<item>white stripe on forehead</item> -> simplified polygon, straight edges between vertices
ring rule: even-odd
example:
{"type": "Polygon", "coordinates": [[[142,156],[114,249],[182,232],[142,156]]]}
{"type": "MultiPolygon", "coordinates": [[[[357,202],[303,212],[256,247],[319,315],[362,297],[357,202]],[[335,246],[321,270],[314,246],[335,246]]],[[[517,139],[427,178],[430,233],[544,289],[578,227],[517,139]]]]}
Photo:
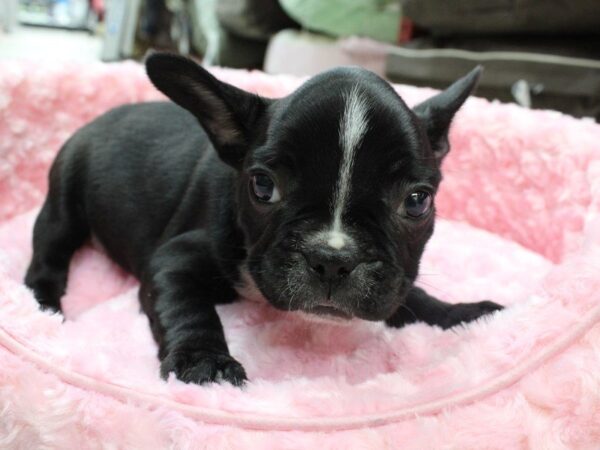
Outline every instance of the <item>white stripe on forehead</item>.
{"type": "Polygon", "coordinates": [[[360,145],[368,128],[367,114],[368,110],[368,104],[356,84],[345,97],[345,106],[339,129],[339,141],[342,152],[342,159],[340,165],[340,170],[332,207],[333,211],[333,222],[327,243],[331,247],[338,250],[344,247],[348,237],[343,231],[342,216],[350,195],[352,172],[357,149],[360,145]]]}

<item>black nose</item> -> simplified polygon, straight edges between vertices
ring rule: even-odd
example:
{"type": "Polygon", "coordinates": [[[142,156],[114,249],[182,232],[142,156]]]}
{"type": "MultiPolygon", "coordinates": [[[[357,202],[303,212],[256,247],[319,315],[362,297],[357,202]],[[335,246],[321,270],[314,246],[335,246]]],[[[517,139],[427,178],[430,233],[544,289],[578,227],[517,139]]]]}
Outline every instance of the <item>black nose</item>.
{"type": "Polygon", "coordinates": [[[347,253],[341,253],[335,250],[323,249],[314,249],[303,253],[310,267],[322,281],[332,282],[337,281],[349,275],[355,268],[358,264],[358,260],[347,253]]]}

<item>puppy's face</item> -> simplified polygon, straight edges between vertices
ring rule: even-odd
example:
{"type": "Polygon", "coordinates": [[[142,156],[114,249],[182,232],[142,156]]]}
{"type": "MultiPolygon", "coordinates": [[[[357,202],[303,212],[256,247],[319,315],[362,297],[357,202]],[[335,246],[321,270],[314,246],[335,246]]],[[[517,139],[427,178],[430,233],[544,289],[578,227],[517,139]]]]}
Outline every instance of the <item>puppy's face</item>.
{"type": "Polygon", "coordinates": [[[355,69],[339,69],[314,78],[289,97],[271,105],[265,141],[250,151],[245,159],[238,186],[239,224],[245,232],[248,252],[248,270],[265,297],[277,308],[375,320],[385,319],[397,309],[416,276],[420,257],[433,229],[434,217],[433,199],[440,180],[438,163],[416,118],[387,84],[371,73],[355,69]]]}
{"type": "Polygon", "coordinates": [[[370,72],[355,68],[336,69],[313,78],[290,96],[279,100],[258,99],[205,76],[195,79],[194,91],[213,112],[210,116],[188,105],[156,80],[149,65],[149,74],[157,86],[173,99],[196,114],[209,134],[222,159],[238,170],[236,191],[239,225],[245,235],[248,273],[264,295],[276,308],[344,318],[356,317],[368,320],[384,320],[400,307],[418,272],[419,261],[434,224],[434,198],[441,178],[440,163],[448,149],[447,134],[452,117],[474,87],[480,71],[474,71],[441,94],[411,111],[386,82],[370,72]]]}

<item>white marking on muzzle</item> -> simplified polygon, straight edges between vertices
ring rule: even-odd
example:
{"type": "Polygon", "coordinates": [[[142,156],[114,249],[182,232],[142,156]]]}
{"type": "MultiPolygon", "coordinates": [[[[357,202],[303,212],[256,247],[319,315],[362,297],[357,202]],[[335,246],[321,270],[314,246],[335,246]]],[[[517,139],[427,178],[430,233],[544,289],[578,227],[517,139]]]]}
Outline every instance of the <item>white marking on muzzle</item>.
{"type": "Polygon", "coordinates": [[[357,150],[361,143],[368,128],[367,114],[368,110],[368,104],[356,84],[345,98],[345,106],[339,129],[339,141],[342,152],[342,158],[340,166],[340,171],[333,202],[333,221],[327,244],[338,251],[345,246],[348,235],[343,231],[342,216],[350,195],[352,173],[357,150]]]}

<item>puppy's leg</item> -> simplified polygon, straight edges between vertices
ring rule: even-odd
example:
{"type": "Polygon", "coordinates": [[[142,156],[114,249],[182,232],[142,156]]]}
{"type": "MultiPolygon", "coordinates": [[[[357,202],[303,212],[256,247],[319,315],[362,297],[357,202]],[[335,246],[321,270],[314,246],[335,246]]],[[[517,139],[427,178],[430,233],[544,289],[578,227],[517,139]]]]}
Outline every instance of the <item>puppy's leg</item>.
{"type": "Polygon", "coordinates": [[[159,358],[161,362],[161,376],[166,379],[172,371],[177,378],[185,382],[201,383],[217,381],[221,378],[237,386],[242,385],[246,377],[243,367],[229,353],[221,322],[215,309],[215,304],[233,301],[238,297],[230,282],[223,277],[211,253],[210,244],[204,232],[192,231],[179,236],[164,244],[155,252],[143,277],[140,295],[141,306],[148,316],[154,337],[159,346],[159,358]]]}
{"type": "Polygon", "coordinates": [[[70,259],[77,248],[81,246],[89,234],[89,228],[86,222],[81,216],[75,202],[70,202],[66,195],[62,195],[60,186],[51,186],[49,194],[35,223],[33,237],[33,256],[25,278],[25,284],[33,290],[35,296],[42,308],[60,311],[60,300],[65,291],[67,280],[70,259]]]}
{"type": "Polygon", "coordinates": [[[386,320],[387,325],[398,328],[404,325],[418,321],[422,321],[430,325],[436,325],[446,329],[450,328],[461,323],[470,322],[482,316],[504,308],[502,306],[490,301],[483,301],[475,303],[468,303],[450,304],[437,299],[427,294],[424,290],[414,286],[409,292],[404,305],[399,308],[391,317],[386,320]]]}

